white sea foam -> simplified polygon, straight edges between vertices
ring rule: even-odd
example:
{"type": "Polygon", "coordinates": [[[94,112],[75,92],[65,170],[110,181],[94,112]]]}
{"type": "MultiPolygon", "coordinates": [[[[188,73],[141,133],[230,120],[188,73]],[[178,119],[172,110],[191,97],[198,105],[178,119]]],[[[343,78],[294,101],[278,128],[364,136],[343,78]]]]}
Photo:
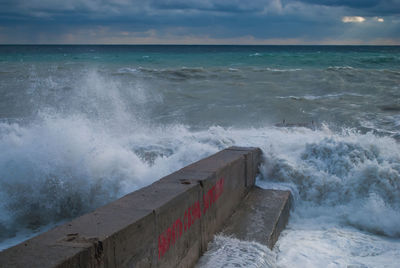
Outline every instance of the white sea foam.
{"type": "Polygon", "coordinates": [[[141,187],[182,166],[230,145],[260,146],[264,152],[265,159],[258,184],[291,189],[296,197],[296,207],[287,230],[273,253],[266,251],[264,247],[252,243],[221,238],[215,247],[215,253],[210,252],[202,265],[210,267],[227,266],[258,259],[254,267],[291,267],[295,265],[317,267],[325,261],[340,268],[342,264],[362,265],[378,264],[386,257],[396,257],[400,248],[399,233],[399,188],[400,150],[394,139],[349,131],[334,133],[326,127],[315,131],[303,128],[290,129],[269,127],[252,129],[230,129],[214,127],[199,131],[193,131],[182,125],[149,128],[145,125],[135,124],[136,131],[117,134],[84,117],[74,116],[67,117],[49,116],[34,124],[23,126],[16,124],[1,124],[0,148],[8,153],[1,156],[0,160],[2,175],[1,207],[2,226],[9,231],[19,232],[11,227],[19,226],[36,230],[37,226],[59,221],[66,217],[72,217],[116,198],[127,192],[141,187]],[[337,257],[344,252],[360,252],[364,249],[358,239],[365,240],[370,251],[367,256],[347,254],[346,259],[335,262],[337,257]],[[309,246],[311,242],[321,250],[316,252],[309,246]],[[337,233],[341,234],[340,239],[334,239],[337,233]],[[241,256],[231,260],[229,256],[241,256]]]}
{"type": "MultiPolygon", "coordinates": [[[[336,267],[397,267],[395,261],[400,255],[400,228],[398,224],[400,219],[400,145],[394,140],[387,137],[378,137],[370,133],[362,134],[351,131],[335,133],[326,128],[315,131],[304,129],[266,129],[253,130],[248,133],[251,146],[255,142],[262,145],[265,161],[262,167],[262,175],[257,182],[260,187],[291,190],[295,198],[295,208],[292,212],[288,228],[282,235],[275,249],[277,267],[319,267],[323,266],[336,267]]],[[[238,134],[242,132],[238,130],[232,133],[236,143],[242,142],[238,134]]],[[[214,259],[218,259],[218,253],[211,253],[214,259]]],[[[214,267],[209,261],[208,267],[214,267]]],[[[229,253],[219,253],[223,256],[229,253]]],[[[212,252],[219,252],[213,248],[212,252]]]]}
{"type": "Polygon", "coordinates": [[[228,68],[228,71],[231,72],[239,72],[240,70],[236,68],[228,68]]]}
{"type": "Polygon", "coordinates": [[[311,100],[330,99],[337,99],[337,98],[349,96],[354,97],[365,97],[370,95],[363,95],[355,93],[347,92],[343,93],[331,94],[326,94],[318,96],[313,95],[295,96],[292,95],[288,96],[278,96],[275,98],[284,99],[303,100],[311,100]]]}
{"type": "Polygon", "coordinates": [[[276,254],[267,247],[258,243],[254,242],[242,241],[234,238],[216,235],[214,240],[210,245],[209,249],[200,260],[196,266],[197,268],[210,267],[220,268],[227,267],[231,268],[236,267],[249,267],[253,268],[270,267],[276,267],[276,254]]]}
{"type": "Polygon", "coordinates": [[[274,72],[293,72],[300,71],[303,69],[299,68],[293,68],[285,69],[271,68],[267,68],[264,70],[274,72]]]}
{"type": "Polygon", "coordinates": [[[289,72],[294,72],[301,71],[304,69],[298,68],[289,68],[285,69],[273,68],[266,67],[268,68],[262,68],[256,67],[251,69],[256,72],[282,72],[280,73],[289,72]]]}
{"type": "Polygon", "coordinates": [[[331,70],[354,70],[356,69],[350,66],[330,66],[326,69],[331,70]]]}
{"type": "MultiPolygon", "coordinates": [[[[154,126],[146,124],[141,112],[135,113],[135,109],[126,105],[126,95],[122,98],[119,84],[102,78],[97,72],[90,72],[76,84],[86,89],[73,88],[60,107],[51,107],[43,109],[33,121],[25,124],[4,122],[0,124],[0,206],[0,250],[26,238],[27,234],[45,230],[45,226],[50,226],[81,214],[113,200],[129,192],[144,186],[181,167],[216,151],[219,141],[212,138],[212,131],[201,135],[202,139],[194,136],[187,127],[178,125],[164,126],[154,126]]],[[[133,99],[129,99],[129,104],[139,105],[144,102],[148,103],[155,97],[147,91],[143,91],[140,87],[134,87],[133,99]]]]}
{"type": "Polygon", "coordinates": [[[282,234],[276,246],[274,251],[278,252],[277,263],[277,267],[390,267],[394,268],[399,266],[397,262],[400,256],[399,245],[399,241],[375,236],[353,229],[341,227],[331,227],[327,226],[323,227],[326,223],[318,225],[313,222],[304,222],[299,224],[293,223],[289,224],[289,229],[282,234]],[[306,223],[310,223],[309,227],[306,223]]]}
{"type": "Polygon", "coordinates": [[[120,68],[118,71],[118,73],[135,73],[139,72],[139,69],[135,68],[123,67],[125,68],[120,68]]]}
{"type": "MultiPolygon", "coordinates": [[[[205,255],[211,257],[203,264],[208,267],[225,266],[243,263],[256,259],[256,267],[319,267],[326,263],[335,266],[353,265],[363,267],[391,264],[398,259],[400,230],[398,226],[400,206],[400,153],[399,144],[391,137],[380,137],[371,133],[363,134],[350,130],[335,132],[326,127],[315,130],[303,128],[280,128],[267,126],[255,128],[224,128],[218,126],[194,129],[179,123],[157,124],[148,115],[146,108],[162,105],[168,94],[162,94],[142,81],[131,80],[124,84],[98,72],[85,70],[82,74],[65,81],[57,77],[35,78],[41,72],[33,70],[30,79],[32,86],[26,89],[31,101],[40,107],[39,113],[27,122],[2,122],[0,126],[0,238],[2,248],[22,240],[28,236],[106,203],[130,191],[140,188],[189,163],[232,145],[261,147],[264,153],[264,160],[258,185],[291,190],[295,197],[295,207],[287,230],[272,253],[260,245],[228,238],[217,238],[216,255],[210,252],[205,255]],[[47,106],[43,101],[48,100],[55,105],[47,106]],[[240,260],[231,260],[237,255],[240,260]],[[218,256],[224,257],[219,262],[218,256]]],[[[183,73],[197,73],[203,70],[174,70],[183,73]]]]}

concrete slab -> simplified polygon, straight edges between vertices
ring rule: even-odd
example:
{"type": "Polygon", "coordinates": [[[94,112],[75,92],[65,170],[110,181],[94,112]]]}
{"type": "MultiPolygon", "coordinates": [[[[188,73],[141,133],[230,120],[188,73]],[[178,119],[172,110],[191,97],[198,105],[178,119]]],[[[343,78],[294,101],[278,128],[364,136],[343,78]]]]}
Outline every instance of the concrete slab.
{"type": "MultiPolygon", "coordinates": [[[[149,232],[150,233],[155,229],[153,212],[150,210],[135,210],[128,214],[116,206],[111,207],[107,206],[78,218],[66,224],[62,225],[0,253],[0,267],[99,267],[115,263],[114,250],[108,252],[108,248],[113,247],[114,243],[117,238],[116,234],[120,235],[129,231],[142,243],[127,241],[127,243],[118,240],[118,244],[130,250],[140,252],[136,256],[145,258],[149,254],[143,246],[151,243],[149,232]]],[[[120,254],[123,254],[124,250],[119,250],[120,254]]],[[[128,252],[127,255],[132,256],[128,252]]]]}
{"type": "Polygon", "coordinates": [[[261,158],[261,151],[257,148],[248,148],[232,147],[190,165],[161,179],[150,185],[127,195],[109,204],[11,248],[0,252],[0,267],[192,267],[200,256],[215,233],[218,232],[253,185],[261,158]]]}
{"type": "Polygon", "coordinates": [[[233,146],[226,149],[227,150],[231,150],[244,152],[244,154],[246,161],[246,188],[250,188],[255,184],[255,180],[258,172],[258,168],[262,161],[262,152],[260,148],[252,147],[243,147],[233,146]]]}
{"type": "Polygon", "coordinates": [[[258,172],[258,167],[261,161],[261,151],[259,148],[247,147],[230,147],[211,156],[194,163],[162,179],[163,180],[178,180],[182,183],[199,183],[202,187],[201,208],[202,206],[204,214],[202,217],[202,250],[205,251],[208,243],[216,232],[220,231],[223,224],[232,213],[235,207],[239,204],[250,188],[254,185],[255,177],[258,172]],[[217,202],[212,201],[216,185],[222,185],[222,190],[217,202]]]}
{"type": "Polygon", "coordinates": [[[222,233],[228,236],[232,236],[242,240],[251,241],[255,241],[265,245],[272,249],[276,242],[281,232],[286,226],[289,216],[291,201],[291,196],[289,191],[269,190],[262,189],[255,186],[237,208],[224,227],[222,233]]]}
{"type": "Polygon", "coordinates": [[[201,213],[200,200],[202,189],[199,184],[185,184],[169,182],[162,180],[159,183],[161,187],[173,185],[187,188],[184,192],[178,194],[163,205],[155,209],[156,221],[156,229],[157,245],[153,262],[158,267],[175,267],[187,256],[187,266],[193,266],[195,262],[200,256],[202,251],[201,242],[201,213]]]}

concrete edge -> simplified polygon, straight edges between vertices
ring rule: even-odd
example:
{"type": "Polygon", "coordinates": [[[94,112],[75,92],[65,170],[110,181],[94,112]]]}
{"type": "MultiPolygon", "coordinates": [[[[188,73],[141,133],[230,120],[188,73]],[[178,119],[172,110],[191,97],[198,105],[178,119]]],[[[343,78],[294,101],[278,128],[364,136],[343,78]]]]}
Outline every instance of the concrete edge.
{"type": "Polygon", "coordinates": [[[8,249],[0,252],[0,267],[149,267],[172,267],[176,266],[189,267],[194,265],[199,257],[207,248],[207,244],[220,229],[254,184],[261,158],[261,152],[259,148],[230,147],[202,160],[198,161],[159,180],[148,186],[131,193],[109,204],[8,249]]]}

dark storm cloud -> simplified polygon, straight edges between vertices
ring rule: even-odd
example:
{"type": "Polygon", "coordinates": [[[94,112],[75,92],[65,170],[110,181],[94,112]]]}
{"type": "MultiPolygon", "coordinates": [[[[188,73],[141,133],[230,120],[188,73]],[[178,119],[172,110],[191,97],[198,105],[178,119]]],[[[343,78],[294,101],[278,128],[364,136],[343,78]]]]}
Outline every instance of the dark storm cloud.
{"type": "MultiPolygon", "coordinates": [[[[365,14],[376,15],[395,14],[400,15],[400,0],[354,0],[350,1],[342,0],[298,0],[304,3],[316,5],[336,7],[343,7],[347,8],[352,9],[356,12],[360,12],[365,14]]],[[[293,2],[292,0],[285,0],[284,3],[288,3],[293,2]]]]}
{"type": "Polygon", "coordinates": [[[153,0],[151,6],[156,9],[163,10],[189,10],[206,11],[210,11],[228,13],[253,13],[259,11],[263,4],[261,1],[237,1],[233,0],[229,1],[224,0],[216,1],[206,1],[208,0],[200,1],[189,1],[175,0],[159,1],[153,0]]]}
{"type": "MultiPolygon", "coordinates": [[[[342,0],[301,0],[301,2],[329,6],[345,6],[353,8],[367,8],[376,6],[381,2],[383,1],[379,0],[354,0],[350,1],[342,0]]],[[[288,2],[292,2],[290,1],[285,1],[288,2]]]]}
{"type": "Polygon", "coordinates": [[[118,42],[169,42],[174,40],[178,42],[201,42],[202,38],[217,42],[235,42],[235,38],[243,38],[248,37],[251,42],[265,42],[262,40],[287,40],[292,43],[299,41],[319,43],[331,40],[340,42],[352,39],[369,41],[378,38],[394,39],[399,35],[397,17],[400,13],[400,0],[356,0],[352,1],[334,0],[255,0],[251,1],[233,0],[123,0],[29,0],[0,0],[0,43],[81,42],[85,43],[118,42]],[[344,25],[341,19],[345,16],[365,16],[369,18],[363,25],[369,25],[369,29],[361,25],[344,25]],[[379,24],[371,18],[375,16],[383,16],[385,22],[379,24]]]}

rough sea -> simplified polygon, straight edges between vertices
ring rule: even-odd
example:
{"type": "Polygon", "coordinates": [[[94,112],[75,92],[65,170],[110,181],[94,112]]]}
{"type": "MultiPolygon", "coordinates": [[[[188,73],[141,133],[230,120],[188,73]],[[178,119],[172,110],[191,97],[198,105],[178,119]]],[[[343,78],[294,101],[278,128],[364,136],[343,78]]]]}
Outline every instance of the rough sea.
{"type": "Polygon", "coordinates": [[[251,241],[240,241],[229,237],[217,236],[199,263],[200,267],[400,267],[400,47],[368,46],[53,46],[0,46],[0,250],[4,249],[145,186],[190,163],[232,145],[261,147],[265,156],[257,182],[260,187],[292,190],[294,205],[288,225],[273,250],[251,241]]]}

